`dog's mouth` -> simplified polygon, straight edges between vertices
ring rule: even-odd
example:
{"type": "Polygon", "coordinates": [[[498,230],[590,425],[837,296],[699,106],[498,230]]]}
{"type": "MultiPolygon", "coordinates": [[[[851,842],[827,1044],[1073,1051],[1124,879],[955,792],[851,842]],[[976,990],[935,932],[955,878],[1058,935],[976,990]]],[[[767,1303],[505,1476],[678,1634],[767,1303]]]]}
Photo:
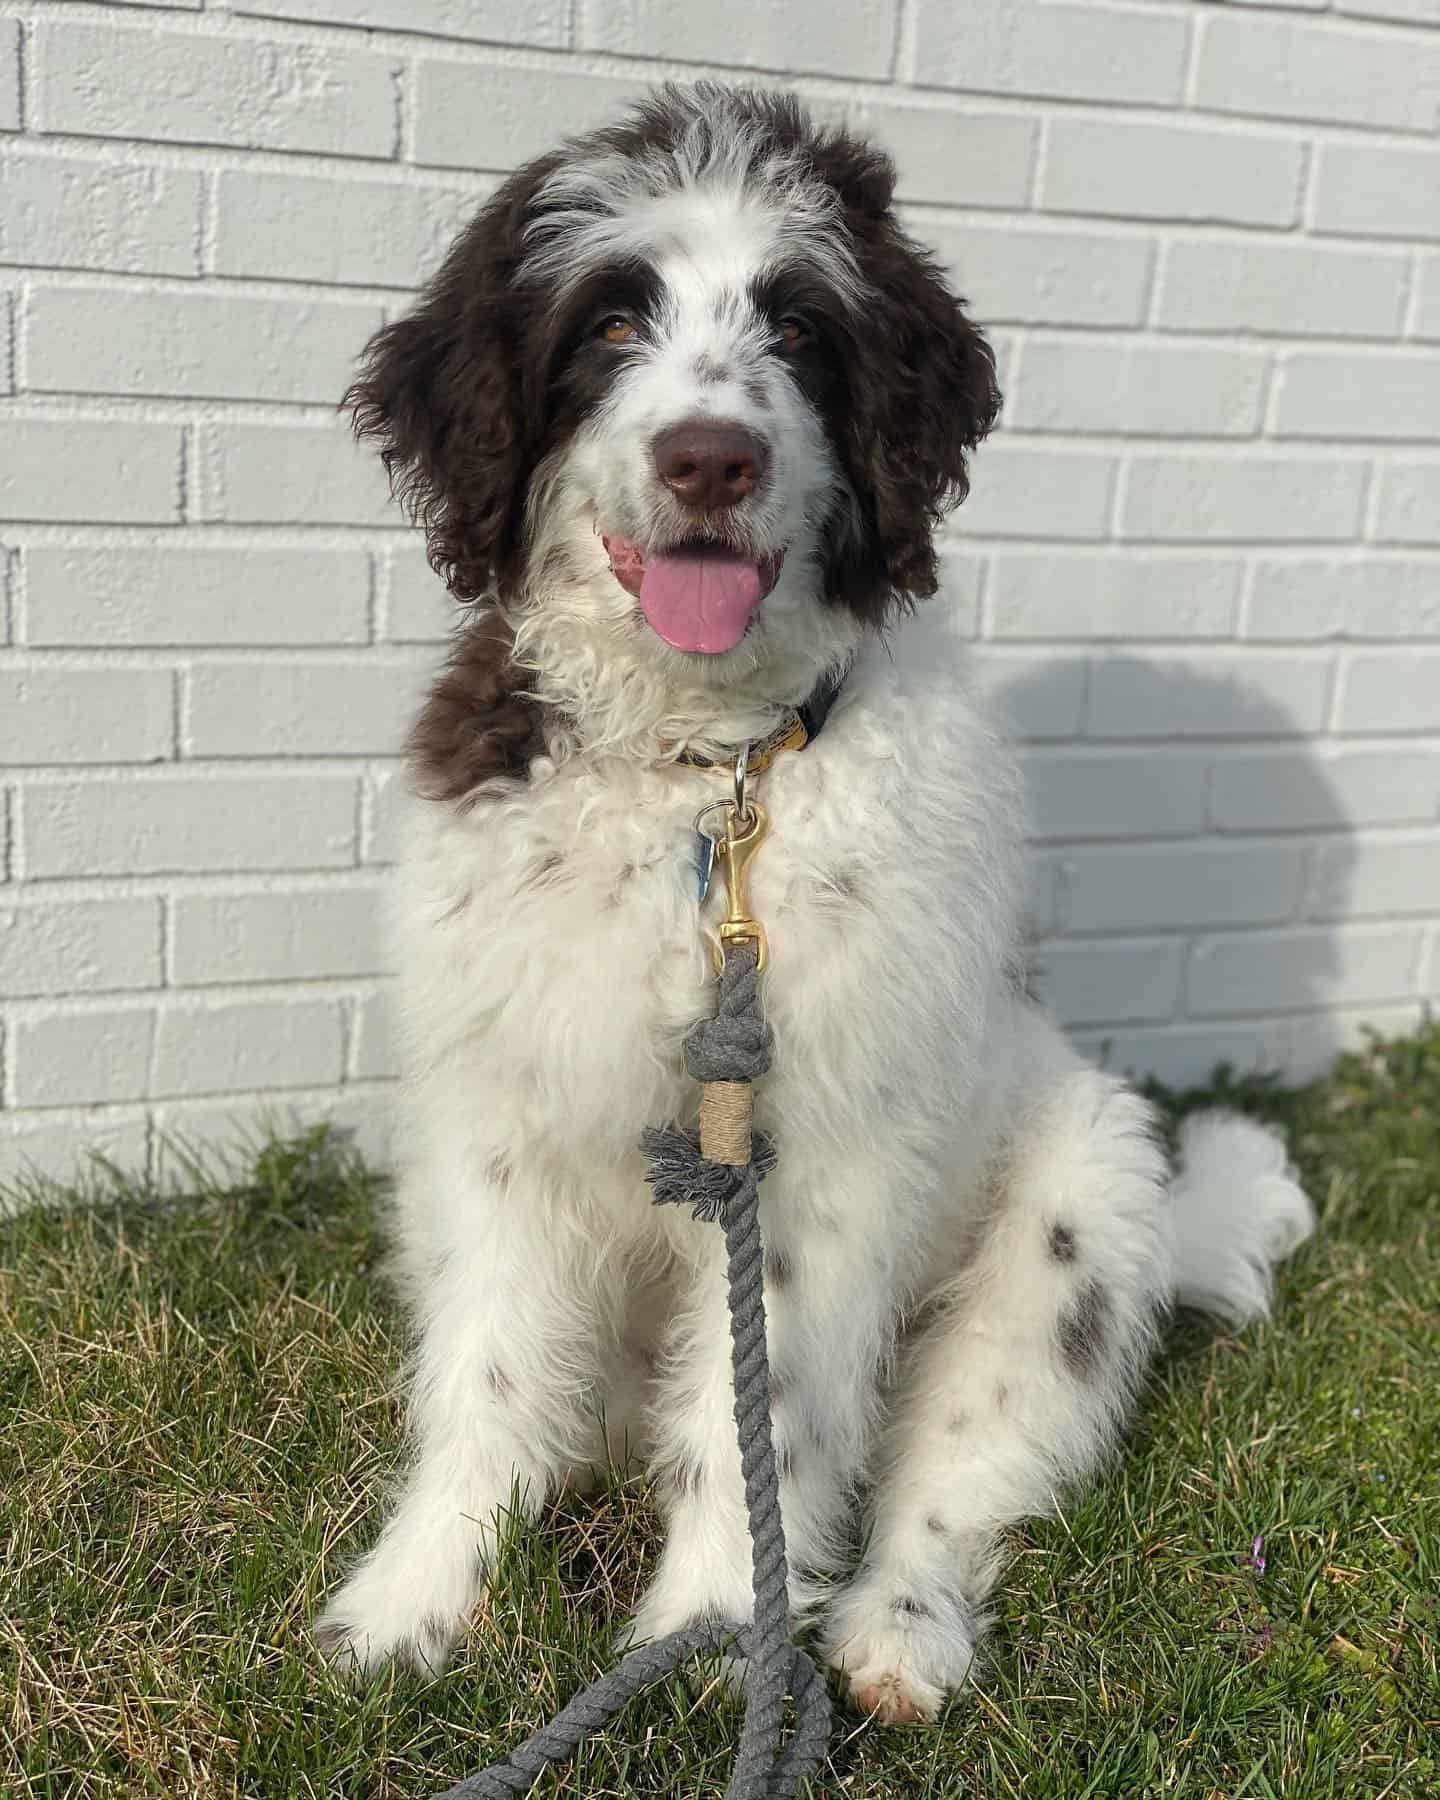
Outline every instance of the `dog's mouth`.
{"type": "Polygon", "coordinates": [[[756,558],[709,539],[688,539],[666,548],[646,551],[629,539],[614,534],[602,538],[614,577],[626,591],[636,597],[645,620],[662,640],[676,649],[710,655],[724,653],[739,643],[752,623],[760,605],[779,577],[784,552],[756,558]]]}

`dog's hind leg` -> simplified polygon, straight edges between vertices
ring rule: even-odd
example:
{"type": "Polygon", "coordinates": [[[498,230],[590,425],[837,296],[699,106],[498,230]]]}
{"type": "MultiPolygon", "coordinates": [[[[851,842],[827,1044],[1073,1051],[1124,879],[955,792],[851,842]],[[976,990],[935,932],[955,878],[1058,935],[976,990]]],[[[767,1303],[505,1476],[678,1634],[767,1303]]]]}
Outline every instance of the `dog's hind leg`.
{"type": "Polygon", "coordinates": [[[1288,1170],[1280,1141],[1251,1122],[1215,1114],[1190,1122],[1182,1134],[1182,1170],[1171,1186],[1146,1104],[1123,1084],[1081,1065],[1051,1026],[1037,1018],[1030,1024],[1035,1099],[1018,1110],[994,1175],[987,1226],[975,1259],[941,1296],[937,1316],[910,1349],[879,1465],[867,1557],[826,1621],[826,1655],[844,1672],[858,1706],[892,1719],[931,1717],[969,1670],[1006,1527],[1031,1514],[1052,1511],[1061,1493],[1095,1468],[1117,1437],[1152,1347],[1159,1315],[1174,1297],[1239,1323],[1267,1311],[1271,1267],[1310,1233],[1314,1214],[1288,1170]]]}
{"type": "Polygon", "coordinates": [[[1157,1313],[1169,1296],[1169,1257],[1162,1217],[1166,1172],[1144,1102],[1114,1080],[1078,1067],[1050,1079],[1041,1099],[1020,1116],[994,1179],[986,1231],[974,1260],[939,1298],[938,1312],[909,1349],[881,1455],[866,1557],[825,1621],[826,1657],[844,1673],[856,1705],[888,1720],[931,1718],[970,1668],[1004,1528],[1028,1514],[1053,1510],[1059,1491],[1093,1469],[1114,1440],[1153,1342],[1157,1313]]]}

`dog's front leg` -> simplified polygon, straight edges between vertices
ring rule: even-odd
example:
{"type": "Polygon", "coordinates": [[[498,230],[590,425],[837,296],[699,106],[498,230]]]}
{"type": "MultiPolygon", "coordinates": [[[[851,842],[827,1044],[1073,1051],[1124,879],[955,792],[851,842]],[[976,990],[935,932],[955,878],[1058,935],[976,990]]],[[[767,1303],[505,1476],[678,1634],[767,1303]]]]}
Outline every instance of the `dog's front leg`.
{"type": "Polygon", "coordinates": [[[419,1288],[420,1339],[410,1406],[416,1458],[379,1540],[317,1619],[316,1639],[338,1665],[359,1676],[377,1672],[392,1660],[429,1672],[439,1671],[480,1595],[502,1521],[515,1505],[532,1519],[551,1490],[595,1452],[599,1403],[596,1376],[617,1278],[579,1233],[555,1230],[543,1205],[523,1203],[518,1193],[477,1196],[465,1224],[419,1288]]]}
{"type": "MultiPolygon", "coordinates": [[[[865,1229],[885,1173],[864,1157],[808,1156],[787,1138],[787,1154],[798,1176],[787,1177],[785,1165],[762,1186],[760,1208],[765,1247],[765,1291],[774,1435],[793,1609],[800,1615],[819,1595],[818,1581],[842,1564],[848,1504],[863,1467],[877,1406],[877,1379],[892,1342],[900,1276],[897,1232],[890,1242],[865,1229]],[[797,1184],[799,1172],[833,1174],[815,1200],[797,1184]]],[[[655,1638],[703,1617],[748,1620],[752,1613],[751,1556],[734,1416],[724,1244],[716,1226],[697,1226],[702,1254],[668,1344],[655,1413],[656,1460],[669,1532],[658,1570],[633,1622],[637,1639],[655,1638]]]]}

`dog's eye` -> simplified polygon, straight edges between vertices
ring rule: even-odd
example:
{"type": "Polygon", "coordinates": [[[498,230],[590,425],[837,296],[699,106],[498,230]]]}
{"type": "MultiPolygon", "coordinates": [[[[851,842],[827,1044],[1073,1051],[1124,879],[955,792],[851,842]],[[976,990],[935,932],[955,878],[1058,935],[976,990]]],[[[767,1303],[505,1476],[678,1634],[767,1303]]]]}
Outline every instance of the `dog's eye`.
{"type": "Polygon", "coordinates": [[[778,321],[779,347],[787,352],[798,350],[810,342],[813,334],[804,320],[794,316],[786,316],[778,321]]]}
{"type": "Polygon", "coordinates": [[[632,340],[637,334],[637,327],[633,320],[619,313],[605,316],[596,327],[596,335],[611,344],[623,344],[632,340]]]}

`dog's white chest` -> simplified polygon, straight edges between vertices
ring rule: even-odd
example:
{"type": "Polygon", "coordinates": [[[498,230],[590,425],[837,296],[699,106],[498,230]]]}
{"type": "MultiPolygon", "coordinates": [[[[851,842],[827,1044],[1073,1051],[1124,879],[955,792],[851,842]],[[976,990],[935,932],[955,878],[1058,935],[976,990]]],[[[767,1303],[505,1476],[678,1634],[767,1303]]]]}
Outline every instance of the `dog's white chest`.
{"type": "Polygon", "coordinates": [[[531,1120],[551,1151],[581,1153],[607,1162],[633,1148],[642,1124],[675,1114],[689,1099],[683,1072],[682,1037],[712,1000],[709,962],[698,899],[691,800],[709,798],[710,788],[639,780],[626,793],[562,776],[516,801],[491,803],[460,819],[423,820],[402,924],[419,980],[411,996],[411,1061],[421,1070],[453,1061],[477,1091],[477,1103],[511,1120],[531,1120]]]}
{"type": "MultiPolygon", "coordinates": [[[[631,1161],[644,1126],[692,1113],[696,1093],[684,1070],[683,1037],[715,1004],[709,933],[725,914],[725,882],[717,876],[703,908],[697,896],[693,821],[699,808],[729,791],[723,775],[687,769],[626,766],[569,764],[530,785],[461,813],[426,806],[408,862],[402,913],[409,1067],[424,1080],[439,1080],[483,1140],[493,1119],[496,1150],[591,1167],[631,1161]]],[[[1009,822],[977,802],[966,773],[978,747],[967,709],[953,702],[942,709],[849,710],[813,749],[783,756],[759,786],[771,827],[749,870],[749,904],[770,937],[764,1004],[777,1036],[777,1062],[761,1097],[762,1124],[791,1106],[803,1108],[812,1129],[841,1134],[855,1109],[904,1107],[906,1095],[934,1083],[937,1055],[962,1086],[983,1024],[996,943],[988,912],[1010,885],[1009,822]]]]}

